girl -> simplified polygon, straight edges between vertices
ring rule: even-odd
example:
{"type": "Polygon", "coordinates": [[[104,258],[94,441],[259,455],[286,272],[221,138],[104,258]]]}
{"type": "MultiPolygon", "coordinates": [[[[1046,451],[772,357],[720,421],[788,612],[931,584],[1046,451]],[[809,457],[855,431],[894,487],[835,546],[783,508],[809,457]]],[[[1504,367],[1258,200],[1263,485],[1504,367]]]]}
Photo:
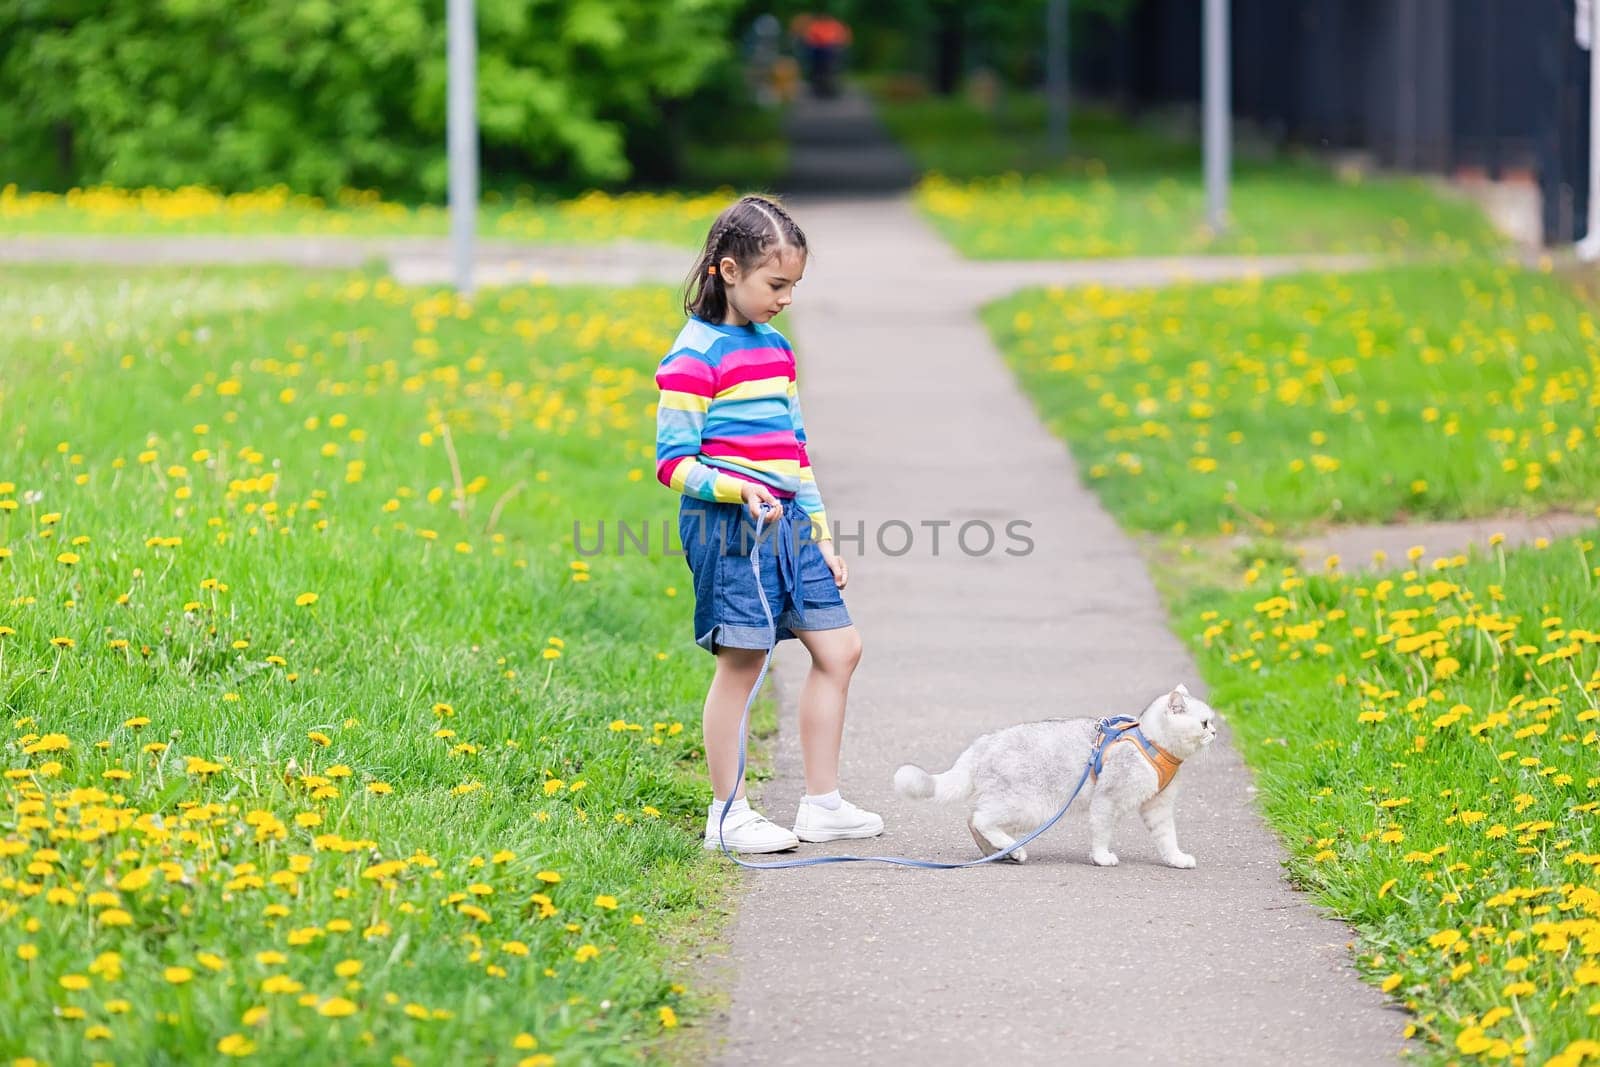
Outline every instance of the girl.
{"type": "Polygon", "coordinates": [[[809,842],[876,836],[883,831],[883,819],[842,799],[836,785],[848,686],[862,646],[839,592],[848,581],[845,562],[836,552],[808,457],[791,345],[767,323],[789,305],[807,262],[807,240],[791,218],[770,199],[749,195],[718,215],[688,283],[684,306],[689,318],[658,370],[657,474],[662,483],[681,494],[680,536],[695,585],[695,642],[716,656],[716,669],[704,706],[704,740],[713,794],[706,825],[705,846],[743,852],[779,852],[809,842]],[[740,721],[768,649],[789,636],[798,638],[811,654],[812,666],[799,697],[799,723],[806,787],[792,832],[772,823],[749,806],[737,775],[740,721]],[[766,622],[748,557],[760,551],[761,579],[774,624],[766,622]],[[718,835],[722,806],[734,797],[718,835]],[[766,524],[756,539],[756,520],[765,514],[766,524]]]}

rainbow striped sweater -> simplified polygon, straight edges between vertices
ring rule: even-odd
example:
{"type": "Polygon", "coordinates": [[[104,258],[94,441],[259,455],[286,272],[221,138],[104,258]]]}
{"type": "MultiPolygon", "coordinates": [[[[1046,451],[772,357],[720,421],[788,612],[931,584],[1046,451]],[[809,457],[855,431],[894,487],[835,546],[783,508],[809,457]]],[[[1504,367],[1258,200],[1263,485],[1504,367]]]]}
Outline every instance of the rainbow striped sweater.
{"type": "Polygon", "coordinates": [[[657,477],[672,490],[706,501],[739,503],[746,482],[764,483],[776,498],[791,499],[811,517],[816,540],[832,537],[807,453],[806,435],[797,392],[794,351],[785,337],[767,324],[721,325],[690,317],[658,369],[657,477]]]}

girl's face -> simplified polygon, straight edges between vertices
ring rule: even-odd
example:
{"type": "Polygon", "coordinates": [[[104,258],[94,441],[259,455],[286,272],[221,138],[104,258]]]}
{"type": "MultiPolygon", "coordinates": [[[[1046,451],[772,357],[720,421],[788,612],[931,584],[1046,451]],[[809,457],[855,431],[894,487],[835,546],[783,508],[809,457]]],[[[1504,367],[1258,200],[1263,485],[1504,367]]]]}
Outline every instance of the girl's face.
{"type": "Polygon", "coordinates": [[[734,325],[768,322],[792,303],[794,287],[800,280],[806,265],[806,252],[783,244],[777,248],[761,263],[748,271],[741,269],[732,257],[723,257],[718,268],[729,304],[728,323],[734,325]]]}

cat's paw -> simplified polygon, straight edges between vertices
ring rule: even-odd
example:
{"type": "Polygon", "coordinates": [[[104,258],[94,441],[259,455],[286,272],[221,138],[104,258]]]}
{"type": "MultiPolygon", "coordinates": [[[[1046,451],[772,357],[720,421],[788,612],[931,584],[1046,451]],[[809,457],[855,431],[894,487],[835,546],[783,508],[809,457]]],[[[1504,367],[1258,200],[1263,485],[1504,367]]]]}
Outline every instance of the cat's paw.
{"type": "Polygon", "coordinates": [[[1165,858],[1164,862],[1169,866],[1179,869],[1191,869],[1195,868],[1197,864],[1194,856],[1189,854],[1179,852],[1169,857],[1165,858]]]}
{"type": "Polygon", "coordinates": [[[1008,860],[1019,864],[1025,863],[1027,859],[1027,853],[1025,849],[1017,849],[1007,857],[1008,860]]]}
{"type": "Polygon", "coordinates": [[[1115,853],[1108,851],[1092,853],[1090,862],[1094,865],[1104,867],[1110,867],[1118,865],[1118,858],[1115,853]]]}

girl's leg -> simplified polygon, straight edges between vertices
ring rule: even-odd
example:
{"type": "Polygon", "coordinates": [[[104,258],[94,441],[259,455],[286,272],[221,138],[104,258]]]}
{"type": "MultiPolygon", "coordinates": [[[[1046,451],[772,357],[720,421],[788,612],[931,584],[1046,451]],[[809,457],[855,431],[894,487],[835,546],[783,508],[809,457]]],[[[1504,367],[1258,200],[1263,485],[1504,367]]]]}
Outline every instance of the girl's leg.
{"type": "Polygon", "coordinates": [[[725,800],[736,787],[735,798],[744,796],[744,783],[734,781],[738,770],[740,726],[746,704],[761,669],[766,652],[758,650],[723,647],[717,651],[715,674],[705,702],[703,717],[703,736],[714,799],[725,800]]]}
{"type": "Polygon", "coordinates": [[[813,662],[802,689],[799,701],[799,732],[802,750],[807,793],[814,796],[830,793],[838,787],[838,771],[848,687],[863,650],[858,629],[852,625],[829,630],[793,631],[811,654],[813,662]]]}

